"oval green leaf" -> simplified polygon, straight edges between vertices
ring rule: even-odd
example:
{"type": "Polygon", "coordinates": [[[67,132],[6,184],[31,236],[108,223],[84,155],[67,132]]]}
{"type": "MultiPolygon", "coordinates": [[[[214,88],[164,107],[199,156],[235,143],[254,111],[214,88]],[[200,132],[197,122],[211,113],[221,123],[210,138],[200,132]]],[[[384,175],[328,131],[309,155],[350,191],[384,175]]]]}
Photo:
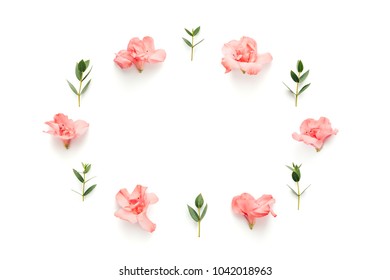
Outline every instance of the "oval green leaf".
{"type": "Polygon", "coordinates": [[[78,95],[78,93],[75,87],[67,80],[67,82],[72,91],[77,95],[78,95]]]}
{"type": "Polygon", "coordinates": [[[193,47],[191,42],[184,38],[182,38],[187,45],[192,48],[193,47]]]}
{"type": "Polygon", "coordinates": [[[301,60],[298,60],[297,65],[297,70],[300,74],[302,72],[304,68],[303,64],[301,60]]]}
{"type": "Polygon", "coordinates": [[[86,90],[87,90],[89,85],[91,81],[92,80],[89,80],[82,90],[80,94],[84,94],[86,90]]]}
{"type": "Polygon", "coordinates": [[[195,222],[199,222],[199,217],[195,210],[191,207],[188,205],[187,204],[190,215],[195,222]]]}
{"type": "Polygon", "coordinates": [[[203,204],[204,204],[204,200],[201,194],[200,194],[196,197],[195,202],[195,206],[198,208],[202,208],[203,204]]]}
{"type": "Polygon", "coordinates": [[[185,27],[185,30],[189,36],[193,37],[192,31],[191,33],[188,29],[186,29],[185,27]]]}
{"type": "Polygon", "coordinates": [[[200,220],[202,220],[206,214],[208,207],[207,203],[205,207],[203,210],[201,215],[200,220]]]}
{"type": "Polygon", "coordinates": [[[77,178],[81,183],[84,183],[84,179],[83,178],[77,170],[73,169],[73,172],[77,178]]]}
{"type": "Polygon", "coordinates": [[[200,26],[198,26],[193,32],[193,36],[195,36],[199,33],[200,29],[200,26]]]}
{"type": "Polygon", "coordinates": [[[85,71],[87,67],[85,62],[83,61],[85,60],[81,60],[78,64],[78,69],[80,72],[84,72],[85,71]]]}
{"type": "Polygon", "coordinates": [[[303,92],[309,87],[311,83],[308,84],[303,87],[302,88],[299,92],[299,94],[297,95],[299,95],[303,92]]]}
{"type": "Polygon", "coordinates": [[[300,176],[295,172],[292,173],[292,178],[294,182],[299,182],[300,178],[300,176]]]}
{"type": "Polygon", "coordinates": [[[93,185],[86,190],[83,195],[84,197],[88,195],[88,194],[92,192],[97,185],[96,183],[95,185],[93,185]]]}
{"type": "Polygon", "coordinates": [[[78,80],[80,81],[82,78],[82,74],[80,70],[79,69],[79,65],[80,64],[76,63],[75,72],[75,74],[78,80]]]}
{"type": "Polygon", "coordinates": [[[87,60],[85,61],[86,69],[89,67],[90,61],[91,60],[87,60]]]}
{"type": "Polygon", "coordinates": [[[297,75],[291,70],[290,74],[292,79],[293,79],[294,82],[299,83],[299,79],[297,75]]]}
{"type": "Polygon", "coordinates": [[[309,70],[308,70],[303,74],[302,75],[300,78],[300,81],[301,83],[306,79],[309,74],[309,70]]]}

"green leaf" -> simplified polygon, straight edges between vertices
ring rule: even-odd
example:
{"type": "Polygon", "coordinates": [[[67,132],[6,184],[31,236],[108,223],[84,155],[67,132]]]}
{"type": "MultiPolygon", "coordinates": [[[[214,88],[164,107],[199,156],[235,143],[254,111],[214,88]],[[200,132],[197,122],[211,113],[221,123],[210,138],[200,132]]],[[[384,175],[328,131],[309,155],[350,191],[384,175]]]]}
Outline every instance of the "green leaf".
{"type": "Polygon", "coordinates": [[[299,83],[299,79],[297,75],[291,70],[290,74],[292,79],[295,81],[293,82],[299,83]]]}
{"type": "Polygon", "coordinates": [[[191,216],[195,222],[199,222],[199,217],[197,213],[193,208],[188,205],[187,204],[189,212],[191,216]]]}
{"type": "Polygon", "coordinates": [[[304,68],[303,64],[301,60],[298,60],[297,65],[297,70],[300,74],[302,72],[304,68]]]}
{"type": "Polygon", "coordinates": [[[301,89],[298,94],[299,95],[309,87],[311,83],[308,84],[301,88],[301,89]]]}
{"type": "Polygon", "coordinates": [[[85,72],[87,68],[86,62],[82,59],[83,60],[80,60],[78,64],[78,68],[80,72],[85,72]]]}
{"type": "Polygon", "coordinates": [[[84,94],[88,87],[91,81],[92,80],[89,80],[82,90],[80,94],[84,94]]]}
{"type": "Polygon", "coordinates": [[[296,171],[291,167],[286,165],[287,169],[288,167],[292,172],[296,171]]]}
{"type": "Polygon", "coordinates": [[[78,180],[82,183],[84,183],[84,179],[83,178],[77,170],[73,169],[73,171],[78,180]]]}
{"type": "Polygon", "coordinates": [[[300,75],[300,79],[299,79],[301,83],[306,79],[309,74],[309,70],[307,70],[304,74],[303,73],[301,77],[300,75]]]}
{"type": "Polygon", "coordinates": [[[295,182],[299,182],[300,178],[299,174],[298,174],[295,172],[292,173],[292,178],[294,181],[295,182]]]}
{"type": "Polygon", "coordinates": [[[85,72],[86,68],[87,68],[86,64],[84,60],[80,60],[80,62],[78,64],[78,70],[81,72],[85,72]]]}
{"type": "Polygon", "coordinates": [[[90,61],[91,60],[87,60],[85,61],[86,69],[89,67],[90,61]]]}
{"type": "Polygon", "coordinates": [[[84,168],[84,172],[82,173],[86,174],[90,171],[91,167],[91,164],[86,164],[84,168]]]}
{"type": "Polygon", "coordinates": [[[82,194],[72,189],[72,191],[80,195],[81,197],[82,195],[82,194]]]}
{"type": "Polygon", "coordinates": [[[184,28],[188,35],[192,37],[195,35],[191,34],[193,33],[188,30],[189,29],[184,28]]]}
{"type": "Polygon", "coordinates": [[[205,40],[203,38],[202,40],[195,44],[194,47],[195,47],[199,44],[205,40]]]}
{"type": "Polygon", "coordinates": [[[201,194],[200,194],[196,197],[195,201],[195,205],[197,208],[201,208],[203,206],[204,202],[204,200],[201,194]]]}
{"type": "Polygon", "coordinates": [[[187,45],[192,48],[193,47],[191,42],[184,38],[182,38],[187,45]]]}
{"type": "Polygon", "coordinates": [[[288,185],[287,185],[291,190],[292,191],[298,196],[297,192],[291,187],[288,185]]]}
{"type": "Polygon", "coordinates": [[[283,83],[291,93],[295,95],[295,94],[283,81],[283,83]]]}
{"type": "Polygon", "coordinates": [[[97,185],[96,183],[95,185],[93,185],[86,190],[83,195],[84,197],[88,195],[88,194],[92,192],[97,185]]]}
{"type": "Polygon", "coordinates": [[[80,81],[82,78],[82,73],[79,69],[79,63],[76,63],[75,72],[75,74],[78,80],[80,81]]]}
{"type": "Polygon", "coordinates": [[[198,26],[193,32],[193,36],[195,36],[199,33],[200,29],[200,26],[198,26]]]}
{"type": "Polygon", "coordinates": [[[308,188],[312,185],[310,185],[304,189],[301,193],[301,196],[308,188]]]}
{"type": "Polygon", "coordinates": [[[91,67],[91,68],[86,75],[82,80],[83,81],[87,78],[91,71],[93,67],[91,67]]]}
{"type": "Polygon", "coordinates": [[[207,203],[203,210],[201,215],[200,220],[202,220],[206,214],[208,207],[207,203]]]}
{"type": "Polygon", "coordinates": [[[78,93],[75,87],[67,80],[67,82],[72,91],[77,95],[78,95],[78,93]]]}

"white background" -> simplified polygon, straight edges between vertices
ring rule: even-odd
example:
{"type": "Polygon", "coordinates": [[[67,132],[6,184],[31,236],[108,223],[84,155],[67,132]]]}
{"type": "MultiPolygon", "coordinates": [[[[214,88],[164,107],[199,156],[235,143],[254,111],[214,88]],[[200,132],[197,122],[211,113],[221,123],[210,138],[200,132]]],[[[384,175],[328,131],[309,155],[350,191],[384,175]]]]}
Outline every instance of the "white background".
{"type": "MultiPolygon", "coordinates": [[[[220,1],[110,1],[38,1],[3,1],[0,5],[1,44],[0,49],[1,98],[0,103],[1,137],[0,142],[0,205],[1,229],[0,233],[1,279],[136,279],[141,277],[118,276],[121,267],[171,267],[211,269],[215,266],[271,266],[274,274],[267,279],[388,279],[390,194],[388,177],[389,139],[389,18],[384,1],[220,1]],[[249,76],[236,72],[225,74],[221,63],[223,43],[248,35],[257,41],[260,53],[270,52],[275,59],[258,76],[249,76]],[[143,184],[161,200],[149,209],[149,218],[158,225],[152,234],[113,216],[116,209],[115,195],[122,187],[132,191],[136,184],[143,184]],[[154,37],[156,47],[165,49],[167,56],[165,63],[146,66],[142,75],[133,68],[123,72],[113,62],[115,53],[125,48],[130,38],[148,36],[154,37]],[[278,216],[260,219],[252,232],[244,219],[231,211],[231,198],[247,191],[257,197],[271,193],[276,199],[274,209],[278,216]],[[305,118],[317,118],[327,116],[339,133],[328,140],[321,152],[292,139],[291,135],[305,118]],[[59,112],[91,123],[86,136],[72,142],[69,150],[64,149],[60,141],[43,132],[48,127],[43,124],[59,112]],[[81,108],[77,108],[77,98],[66,85],[66,78],[75,83],[74,64],[82,58],[90,59],[93,66],[91,87],[81,99],[81,108]],[[289,73],[298,59],[302,59],[306,68],[311,70],[307,81],[313,84],[300,98],[298,109],[281,82],[292,83],[289,73]],[[71,190],[80,188],[71,168],[81,169],[80,161],[92,163],[91,175],[98,186],[85,202],[71,190]],[[302,163],[302,186],[313,185],[303,196],[300,211],[296,209],[297,199],[285,185],[293,183],[285,164],[302,163]],[[196,225],[189,216],[186,208],[201,191],[210,208],[202,224],[202,237],[196,238],[196,225]],[[180,38],[186,35],[183,28],[196,28],[199,24],[202,29],[197,39],[206,38],[196,49],[194,62],[190,62],[190,51],[180,38]]],[[[228,279],[245,279],[231,275],[228,279]]],[[[177,276],[178,280],[192,277],[177,276]]],[[[210,275],[199,278],[213,279],[210,275]]]]}

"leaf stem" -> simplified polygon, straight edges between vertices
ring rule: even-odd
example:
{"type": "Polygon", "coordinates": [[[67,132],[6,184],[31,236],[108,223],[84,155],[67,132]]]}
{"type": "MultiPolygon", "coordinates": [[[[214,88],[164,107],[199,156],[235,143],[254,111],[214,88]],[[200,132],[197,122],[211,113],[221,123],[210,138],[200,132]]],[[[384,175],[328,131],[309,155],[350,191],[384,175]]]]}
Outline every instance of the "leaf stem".
{"type": "Polygon", "coordinates": [[[79,85],[79,90],[77,95],[78,97],[78,107],[80,107],[80,102],[81,92],[83,77],[83,73],[81,73],[81,77],[79,85]]]}
{"type": "Polygon", "coordinates": [[[82,200],[84,203],[84,199],[85,185],[85,175],[86,177],[85,173],[83,173],[83,177],[82,192],[82,200]]]}
{"type": "Polygon", "coordinates": [[[200,229],[201,217],[200,219],[201,215],[200,212],[200,208],[198,208],[198,214],[199,218],[198,223],[198,237],[200,237],[200,229]]]}
{"type": "Polygon", "coordinates": [[[301,195],[299,186],[299,182],[296,182],[297,186],[297,190],[298,190],[297,194],[298,198],[298,211],[300,208],[300,197],[301,195]]]}
{"type": "MultiPolygon", "coordinates": [[[[194,35],[192,35],[192,41],[191,44],[192,45],[191,48],[191,61],[193,61],[194,46],[194,35]]],[[[192,34],[194,33],[194,30],[192,30],[192,34]]]]}
{"type": "MultiPolygon", "coordinates": [[[[297,107],[298,103],[298,95],[299,91],[298,93],[299,86],[299,82],[296,83],[296,87],[295,102],[295,107],[297,107]]],[[[299,79],[301,74],[302,73],[298,72],[298,81],[299,79]]]]}

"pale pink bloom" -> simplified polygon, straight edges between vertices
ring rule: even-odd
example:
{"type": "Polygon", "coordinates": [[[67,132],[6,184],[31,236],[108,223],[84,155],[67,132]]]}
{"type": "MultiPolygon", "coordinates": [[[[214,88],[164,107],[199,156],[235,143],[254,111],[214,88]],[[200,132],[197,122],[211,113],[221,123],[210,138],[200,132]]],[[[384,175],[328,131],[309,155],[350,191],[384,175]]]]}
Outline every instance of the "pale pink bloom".
{"type": "Polygon", "coordinates": [[[256,218],[260,218],[266,216],[270,213],[275,217],[278,216],[274,212],[271,207],[275,203],[275,199],[270,195],[262,195],[259,199],[255,200],[253,196],[247,193],[244,193],[239,196],[235,196],[232,201],[232,208],[235,213],[243,215],[247,219],[250,229],[253,229],[255,222],[256,218]]]}
{"type": "Polygon", "coordinates": [[[306,144],[313,146],[317,151],[320,151],[323,145],[325,140],[332,135],[336,135],[339,131],[336,129],[332,129],[330,121],[325,117],[321,117],[318,121],[310,118],[303,121],[300,127],[300,135],[294,132],[292,135],[293,138],[298,141],[302,141],[306,144]]]}
{"type": "Polygon", "coordinates": [[[258,54],[257,51],[257,45],[255,40],[251,38],[243,36],[239,41],[233,40],[226,44],[222,47],[222,52],[224,56],[221,63],[226,69],[226,73],[227,73],[234,69],[240,69],[244,74],[255,75],[259,73],[265,64],[270,63],[273,59],[270,53],[258,54]]]}
{"type": "Polygon", "coordinates": [[[151,222],[147,216],[147,211],[149,204],[153,204],[158,201],[158,197],[153,193],[146,193],[147,188],[140,185],[137,185],[131,194],[126,189],[122,189],[116,194],[116,199],[121,208],[117,211],[116,211],[114,215],[119,218],[127,221],[131,223],[139,223],[142,228],[147,231],[152,232],[155,230],[156,226],[155,224],[151,222]]]}
{"type": "Polygon", "coordinates": [[[54,116],[54,121],[45,122],[48,126],[49,124],[50,130],[45,132],[51,134],[54,136],[60,138],[63,142],[65,147],[68,149],[71,141],[72,140],[84,134],[88,130],[89,125],[86,121],[80,120],[74,121],[67,116],[61,113],[59,113],[54,116]]]}
{"type": "Polygon", "coordinates": [[[144,68],[144,63],[154,63],[163,62],[166,57],[166,52],[161,49],[155,50],[153,37],[145,36],[142,41],[138,38],[132,38],[128,45],[127,50],[121,50],[115,57],[114,61],[121,69],[125,69],[130,68],[133,63],[135,65],[139,72],[142,72],[144,68]]]}

